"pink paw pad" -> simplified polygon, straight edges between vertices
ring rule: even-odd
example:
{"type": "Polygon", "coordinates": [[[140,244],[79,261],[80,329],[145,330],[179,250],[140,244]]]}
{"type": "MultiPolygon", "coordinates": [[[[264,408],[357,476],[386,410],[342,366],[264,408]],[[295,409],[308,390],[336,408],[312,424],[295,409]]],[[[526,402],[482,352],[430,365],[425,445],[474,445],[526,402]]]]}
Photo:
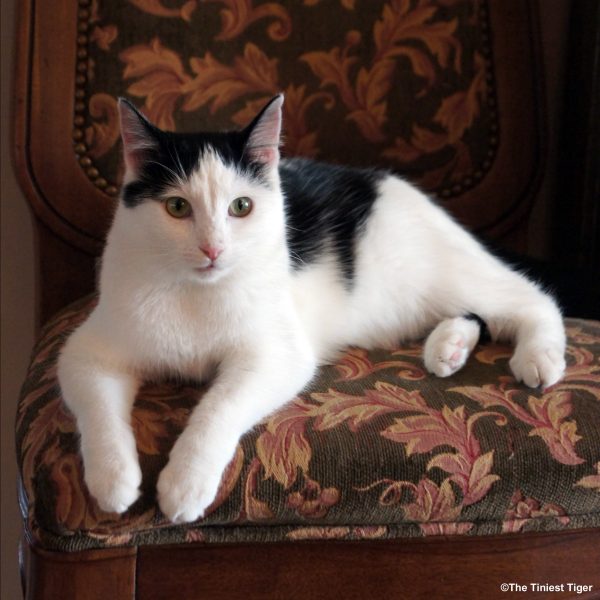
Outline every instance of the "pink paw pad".
{"type": "MultiPolygon", "coordinates": [[[[459,361],[462,355],[462,351],[461,350],[457,350],[451,355],[450,360],[453,361],[459,361]]],[[[457,345],[462,348],[464,346],[464,342],[462,343],[457,345]]]]}

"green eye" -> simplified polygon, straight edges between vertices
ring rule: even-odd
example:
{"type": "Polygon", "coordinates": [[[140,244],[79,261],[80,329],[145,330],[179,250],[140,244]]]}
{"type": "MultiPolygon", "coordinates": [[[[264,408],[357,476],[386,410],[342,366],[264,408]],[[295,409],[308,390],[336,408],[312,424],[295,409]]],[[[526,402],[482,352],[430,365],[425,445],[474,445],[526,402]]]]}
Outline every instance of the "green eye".
{"type": "Polygon", "coordinates": [[[190,216],[192,211],[191,206],[188,201],[183,198],[177,197],[171,197],[166,200],[165,206],[167,211],[169,215],[175,218],[181,219],[190,216]]]}
{"type": "Polygon", "coordinates": [[[239,197],[234,200],[229,206],[229,215],[236,217],[245,217],[252,211],[253,203],[251,199],[247,197],[239,197]]]}

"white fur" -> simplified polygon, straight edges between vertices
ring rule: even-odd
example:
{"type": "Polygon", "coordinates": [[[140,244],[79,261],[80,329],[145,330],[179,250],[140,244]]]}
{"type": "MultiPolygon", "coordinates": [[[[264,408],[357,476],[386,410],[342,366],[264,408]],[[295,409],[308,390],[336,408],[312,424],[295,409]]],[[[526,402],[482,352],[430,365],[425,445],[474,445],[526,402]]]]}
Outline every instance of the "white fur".
{"type": "Polygon", "coordinates": [[[129,418],[139,382],[164,375],[215,380],[193,413],[158,481],[158,498],[162,511],[172,522],[191,521],[202,515],[216,495],[221,476],[241,435],[300,391],[312,377],[316,367],[347,345],[390,347],[404,339],[416,339],[433,330],[425,346],[425,367],[442,377],[461,368],[478,339],[477,325],[460,317],[471,311],[488,323],[493,337],[517,342],[510,365],[516,377],[532,387],[553,385],[563,374],[565,339],[561,316],[553,300],[529,281],[486,253],[474,239],[417,190],[391,175],[382,181],[372,215],[356,249],[354,286],[346,287],[331,256],[293,273],[286,248],[283,208],[276,168],[271,171],[272,192],[241,176],[209,154],[191,179],[171,191],[191,202],[194,216],[186,220],[170,218],[161,202],[147,201],[132,209],[119,205],[108,239],[101,270],[99,304],[85,323],[69,338],[59,359],[58,372],[64,399],[78,420],[87,486],[103,510],[122,512],[137,499],[141,476],[129,418]],[[227,214],[228,203],[239,195],[258,199],[250,216],[238,219],[227,214]],[[211,271],[199,271],[209,260],[199,248],[209,244],[225,248],[211,271]]]}
{"type": "Polygon", "coordinates": [[[395,346],[399,340],[419,339],[438,325],[425,347],[425,363],[428,369],[440,376],[448,375],[462,366],[477,340],[474,323],[457,318],[473,312],[486,322],[493,338],[518,342],[511,366],[516,377],[532,387],[553,385],[561,376],[565,367],[564,358],[565,338],[561,315],[553,300],[525,277],[513,271],[488,253],[462,228],[418,190],[396,177],[389,176],[380,185],[379,194],[365,232],[357,247],[355,283],[351,292],[346,291],[342,281],[331,276],[332,266],[327,260],[300,272],[292,281],[299,314],[320,361],[340,347],[354,345],[367,348],[395,346]],[[467,351],[448,372],[437,364],[433,356],[448,358],[446,344],[458,334],[467,351]]]}

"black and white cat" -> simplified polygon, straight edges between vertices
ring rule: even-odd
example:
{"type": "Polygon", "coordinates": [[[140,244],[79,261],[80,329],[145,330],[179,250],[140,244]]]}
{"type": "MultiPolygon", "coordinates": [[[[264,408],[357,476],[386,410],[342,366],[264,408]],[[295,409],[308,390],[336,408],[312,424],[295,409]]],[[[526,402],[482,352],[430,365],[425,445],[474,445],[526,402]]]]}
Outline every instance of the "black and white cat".
{"type": "Polygon", "coordinates": [[[70,336],[60,357],[58,374],[65,402],[77,418],[87,486],[104,511],[124,512],[137,498],[142,477],[130,421],[135,394],[141,381],[166,375],[213,380],[173,449],[158,482],[158,501],[163,512],[173,523],[196,520],[214,500],[220,480],[242,434],[293,397],[312,379],[316,368],[345,346],[392,347],[402,340],[427,337],[423,359],[428,371],[445,378],[461,368],[478,340],[482,318],[494,339],[509,339],[517,344],[510,365],[515,377],[531,387],[553,385],[564,372],[565,335],[561,315],[553,299],[492,256],[427,197],[406,182],[385,172],[329,166],[299,159],[279,160],[282,96],[274,97],[245,130],[225,133],[177,134],[160,131],[123,99],[119,103],[126,170],[123,189],[102,260],[99,303],[85,323],[70,336]]]}

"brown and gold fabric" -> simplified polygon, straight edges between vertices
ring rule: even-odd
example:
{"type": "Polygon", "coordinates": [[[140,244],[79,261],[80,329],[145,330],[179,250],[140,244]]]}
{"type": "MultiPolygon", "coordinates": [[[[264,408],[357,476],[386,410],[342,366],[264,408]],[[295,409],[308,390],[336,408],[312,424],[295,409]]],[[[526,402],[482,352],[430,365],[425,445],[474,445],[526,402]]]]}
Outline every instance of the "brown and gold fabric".
{"type": "Polygon", "coordinates": [[[325,367],[303,393],[243,437],[223,478],[218,498],[202,521],[174,527],[160,514],[155,497],[155,484],[171,448],[203,390],[200,385],[169,382],[148,385],[140,391],[133,412],[133,424],[143,473],[142,496],[124,516],[103,513],[89,496],[83,480],[75,423],[62,402],[55,370],[57,356],[68,333],[85,318],[96,300],[89,299],[65,310],[45,327],[35,351],[18,410],[17,437],[27,535],[32,543],[63,551],[112,546],[193,542],[219,543],[319,539],[374,539],[455,534],[469,535],[600,527],[600,322],[568,320],[567,373],[561,382],[541,393],[516,383],[507,366],[511,348],[492,344],[479,346],[463,371],[441,380],[423,371],[421,344],[402,346],[393,352],[349,349],[336,365],[325,367]]]}
{"type": "Polygon", "coordinates": [[[284,91],[285,152],[362,166],[381,165],[412,174],[419,183],[445,197],[454,196],[477,183],[491,167],[498,140],[490,39],[485,35],[488,16],[485,2],[342,1],[324,2],[317,1],[264,3],[242,0],[223,2],[187,2],[178,9],[165,9],[157,1],[137,0],[126,3],[120,11],[104,11],[100,2],[91,13],[80,14],[83,55],[78,82],[80,112],[87,116],[78,121],[76,151],[83,157],[88,174],[110,194],[116,193],[119,174],[116,96],[123,93],[135,100],[154,123],[169,130],[222,129],[245,126],[273,95],[284,91]],[[135,20],[140,26],[128,26],[135,20]]]}
{"type": "MultiPolygon", "coordinates": [[[[471,228],[517,248],[526,237],[528,214],[543,172],[544,128],[534,1],[526,0],[59,0],[48,2],[23,1],[16,91],[15,157],[23,186],[37,218],[40,241],[41,314],[45,318],[93,289],[94,269],[116,202],[121,176],[116,97],[127,96],[161,127],[179,132],[240,127],[273,94],[284,91],[284,153],[354,165],[386,167],[405,175],[437,197],[452,214],[471,228]]],[[[56,376],[56,358],[67,335],[89,312],[94,301],[90,297],[48,321],[39,338],[18,409],[17,446],[26,533],[33,544],[66,551],[121,545],[321,539],[376,539],[453,534],[469,535],[600,526],[600,323],[568,320],[568,370],[564,381],[544,392],[530,391],[514,381],[507,366],[509,348],[492,345],[479,347],[465,369],[443,381],[424,373],[419,343],[390,352],[349,349],[337,365],[324,368],[306,391],[244,437],[224,477],[218,498],[204,521],[183,526],[169,525],[157,509],[154,484],[203,387],[166,382],[141,389],[132,418],[144,475],[141,498],[123,517],[101,513],[84,486],[75,425],[62,402],[56,376]]]]}

